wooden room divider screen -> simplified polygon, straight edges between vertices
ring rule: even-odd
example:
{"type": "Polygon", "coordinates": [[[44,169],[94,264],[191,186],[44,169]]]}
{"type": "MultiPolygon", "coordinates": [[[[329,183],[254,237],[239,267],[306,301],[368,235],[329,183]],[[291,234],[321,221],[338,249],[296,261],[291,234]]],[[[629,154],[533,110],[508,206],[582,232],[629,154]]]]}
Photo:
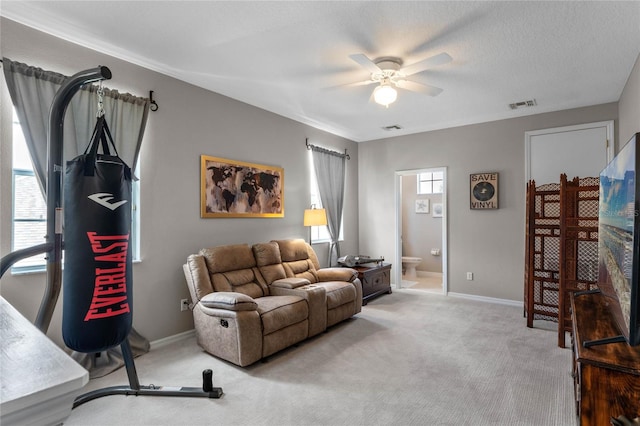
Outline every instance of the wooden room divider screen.
{"type": "Polygon", "coordinates": [[[525,311],[528,327],[533,327],[533,320],[543,320],[558,322],[558,346],[565,347],[565,332],[571,332],[571,322],[569,294],[576,291],[597,289],[598,259],[598,222],[599,178],[575,178],[569,182],[563,173],[560,177],[560,184],[555,183],[536,186],[532,179],[527,185],[526,225],[525,300],[525,311]]]}
{"type": "Polygon", "coordinates": [[[526,252],[525,275],[525,309],[527,317],[527,326],[531,328],[534,320],[558,321],[559,293],[559,263],[560,241],[560,185],[556,183],[535,186],[535,181],[531,180],[527,185],[526,222],[526,252]]]}
{"type": "Polygon", "coordinates": [[[599,201],[599,178],[592,177],[580,179],[576,177],[572,181],[568,181],[564,173],[561,177],[560,192],[561,219],[560,232],[560,285],[558,333],[558,346],[565,347],[565,332],[572,332],[572,326],[569,295],[571,292],[597,289],[598,271],[598,223],[599,201]]]}

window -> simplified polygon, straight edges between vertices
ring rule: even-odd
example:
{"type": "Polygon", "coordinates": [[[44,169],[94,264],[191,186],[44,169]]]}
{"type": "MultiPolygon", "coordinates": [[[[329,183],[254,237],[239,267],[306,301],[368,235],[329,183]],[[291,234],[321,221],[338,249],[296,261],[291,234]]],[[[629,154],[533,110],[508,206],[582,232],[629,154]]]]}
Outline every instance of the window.
{"type": "MultiPolygon", "coordinates": [[[[26,248],[45,243],[46,229],[46,204],[34,173],[28,149],[17,116],[14,110],[12,127],[13,135],[12,180],[13,202],[13,209],[12,216],[13,220],[12,251],[26,248]]],[[[43,269],[45,263],[44,254],[39,254],[20,261],[13,265],[13,271],[26,271],[43,269]]]]}
{"type": "Polygon", "coordinates": [[[443,192],[443,172],[424,172],[417,175],[417,194],[438,194],[443,192]]]}
{"type": "MultiPolygon", "coordinates": [[[[45,201],[34,173],[30,155],[17,115],[14,110],[13,119],[13,129],[12,187],[13,195],[12,232],[12,251],[26,248],[45,243],[47,214],[45,201]]],[[[139,208],[139,181],[132,181],[132,211],[131,246],[133,260],[139,260],[140,213],[139,208]]],[[[28,272],[45,270],[45,253],[21,260],[12,266],[12,272],[28,272]]],[[[139,165],[137,170],[139,174],[139,165]]]]}

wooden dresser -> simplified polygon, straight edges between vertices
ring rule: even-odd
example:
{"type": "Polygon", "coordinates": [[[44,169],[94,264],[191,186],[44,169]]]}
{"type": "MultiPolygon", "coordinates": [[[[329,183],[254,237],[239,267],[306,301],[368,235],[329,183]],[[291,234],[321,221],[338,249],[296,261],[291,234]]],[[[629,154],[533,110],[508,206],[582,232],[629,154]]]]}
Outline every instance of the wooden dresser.
{"type": "Polygon", "coordinates": [[[573,325],[572,345],[573,349],[573,371],[577,413],[580,425],[611,425],[610,419],[624,416],[630,420],[640,416],[640,346],[631,347],[625,342],[611,343],[584,347],[584,342],[611,337],[620,334],[608,309],[606,299],[601,293],[570,295],[573,325]]]}
{"type": "Polygon", "coordinates": [[[390,284],[391,264],[387,263],[371,263],[358,266],[351,268],[358,272],[358,277],[362,283],[363,297],[363,305],[366,305],[369,299],[384,294],[391,294],[392,292],[390,284]]]}

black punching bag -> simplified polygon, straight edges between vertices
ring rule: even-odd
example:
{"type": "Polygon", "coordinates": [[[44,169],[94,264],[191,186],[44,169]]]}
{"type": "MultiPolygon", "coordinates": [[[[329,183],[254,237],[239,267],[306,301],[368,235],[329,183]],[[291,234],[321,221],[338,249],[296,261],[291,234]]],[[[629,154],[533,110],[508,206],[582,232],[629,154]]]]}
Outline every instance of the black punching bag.
{"type": "Polygon", "coordinates": [[[64,259],[63,282],[63,320],[62,329],[64,342],[71,349],[84,353],[99,352],[120,344],[129,334],[132,323],[132,257],[130,249],[131,209],[131,170],[118,156],[106,122],[103,116],[98,118],[91,140],[84,154],[77,157],[67,163],[64,185],[64,259]],[[109,143],[111,143],[115,156],[110,153],[109,143]],[[98,153],[99,144],[103,154],[98,153]]]}

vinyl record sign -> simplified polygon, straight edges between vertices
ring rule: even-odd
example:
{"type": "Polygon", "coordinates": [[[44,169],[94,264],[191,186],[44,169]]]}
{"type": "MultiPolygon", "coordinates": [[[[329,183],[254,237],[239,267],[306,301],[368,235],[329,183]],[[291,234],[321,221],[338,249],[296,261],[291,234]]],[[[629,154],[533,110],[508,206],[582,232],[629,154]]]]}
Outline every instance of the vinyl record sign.
{"type": "Polygon", "coordinates": [[[489,172],[487,173],[478,173],[470,175],[470,209],[498,209],[498,172],[489,172]]]}

